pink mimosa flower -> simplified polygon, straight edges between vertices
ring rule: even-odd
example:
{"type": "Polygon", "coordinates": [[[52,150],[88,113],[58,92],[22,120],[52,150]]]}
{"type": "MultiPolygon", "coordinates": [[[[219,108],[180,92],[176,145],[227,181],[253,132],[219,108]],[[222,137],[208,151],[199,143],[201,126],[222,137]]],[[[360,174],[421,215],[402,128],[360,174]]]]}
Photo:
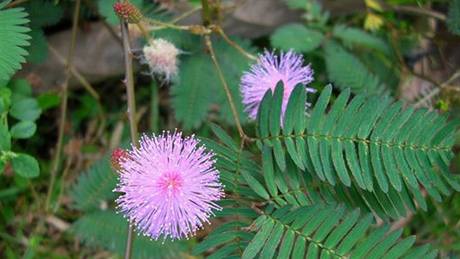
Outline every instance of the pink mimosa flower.
{"type": "Polygon", "coordinates": [[[267,90],[271,89],[273,93],[277,84],[281,80],[284,86],[284,94],[282,106],[282,117],[283,117],[291,93],[297,84],[303,84],[308,92],[315,92],[315,89],[305,86],[313,80],[313,71],[309,65],[303,66],[304,60],[302,56],[291,51],[286,53],[282,52],[279,57],[273,52],[265,51],[263,55],[260,55],[257,63],[251,66],[250,70],[243,75],[241,81],[241,90],[243,102],[246,111],[251,119],[256,119],[259,106],[267,90]]]}
{"type": "Polygon", "coordinates": [[[161,135],[149,137],[144,135],[141,139],[139,147],[134,147],[128,152],[128,156],[120,162],[120,172],[119,184],[114,191],[123,193],[116,201],[119,211],[127,217],[131,223],[135,224],[139,232],[154,239],[161,237],[175,239],[187,238],[195,234],[198,229],[202,228],[204,222],[209,222],[208,218],[213,214],[212,210],[218,210],[222,208],[215,203],[224,196],[222,185],[219,180],[219,173],[214,166],[213,154],[205,149],[193,136],[184,138],[181,133],[166,132],[161,135]]]}

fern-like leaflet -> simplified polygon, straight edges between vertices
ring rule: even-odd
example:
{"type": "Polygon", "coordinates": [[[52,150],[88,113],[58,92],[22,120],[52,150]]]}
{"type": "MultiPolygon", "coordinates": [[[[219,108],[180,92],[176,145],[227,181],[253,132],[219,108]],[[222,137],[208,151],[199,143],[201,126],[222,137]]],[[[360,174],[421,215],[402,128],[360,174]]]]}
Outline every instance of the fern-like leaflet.
{"type": "Polygon", "coordinates": [[[247,259],[255,258],[258,254],[260,258],[433,258],[437,257],[437,251],[431,249],[430,245],[418,247],[412,247],[415,241],[415,237],[411,236],[401,240],[402,229],[389,232],[389,226],[385,225],[375,229],[371,227],[374,218],[371,214],[363,215],[357,210],[349,212],[342,206],[330,206],[316,205],[293,209],[288,206],[273,211],[269,210],[255,220],[254,224],[257,229],[257,233],[245,249],[242,258],[247,259]]]}
{"type": "Polygon", "coordinates": [[[349,101],[350,91],[346,90],[339,95],[327,113],[326,111],[332,91],[330,86],[325,88],[311,112],[311,116],[302,118],[298,114],[303,114],[303,100],[297,96],[301,94],[301,86],[291,98],[291,102],[286,111],[284,127],[282,133],[276,127],[280,123],[275,119],[280,109],[283,86],[278,86],[273,96],[269,91],[262,100],[258,126],[261,143],[273,147],[275,160],[283,172],[285,168],[285,150],[282,143],[286,146],[287,152],[299,168],[304,168],[322,180],[334,185],[338,182],[350,187],[353,181],[362,189],[372,191],[377,188],[387,194],[391,188],[401,193],[404,186],[420,195],[421,184],[435,200],[441,200],[441,194],[450,195],[452,188],[460,191],[460,186],[455,178],[449,173],[448,164],[453,155],[451,150],[458,121],[446,122],[447,118],[425,109],[416,110],[409,108],[404,110],[401,102],[394,103],[388,98],[357,96],[349,101]]]}
{"type": "Polygon", "coordinates": [[[24,8],[14,8],[4,9],[10,1],[5,1],[0,4],[0,76],[0,80],[7,81],[15,72],[21,68],[21,64],[26,61],[24,57],[28,54],[24,47],[29,45],[29,40],[32,38],[27,34],[30,30],[26,25],[29,21],[27,18],[28,14],[24,10],[24,8]]]}

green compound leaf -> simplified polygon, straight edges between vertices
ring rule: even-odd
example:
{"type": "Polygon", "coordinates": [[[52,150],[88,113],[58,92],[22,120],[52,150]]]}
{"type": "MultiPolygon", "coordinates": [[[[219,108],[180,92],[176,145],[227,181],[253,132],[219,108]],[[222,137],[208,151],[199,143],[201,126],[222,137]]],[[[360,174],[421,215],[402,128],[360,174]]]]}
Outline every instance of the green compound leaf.
{"type": "Polygon", "coordinates": [[[325,44],[325,57],[328,77],[331,82],[340,89],[350,88],[355,93],[379,94],[385,91],[387,87],[382,83],[378,77],[371,73],[365,65],[354,55],[346,50],[338,44],[332,41],[325,44]]]}
{"type": "Polygon", "coordinates": [[[204,54],[198,54],[190,57],[181,63],[180,76],[177,83],[173,85],[171,93],[173,97],[172,104],[175,111],[176,119],[182,123],[184,128],[188,129],[199,127],[204,119],[206,118],[212,102],[212,98],[215,93],[213,89],[219,82],[214,72],[210,58],[204,54]]]}
{"type": "Polygon", "coordinates": [[[367,32],[358,28],[343,26],[345,25],[336,25],[333,30],[333,36],[343,41],[347,45],[353,47],[362,47],[360,46],[366,47],[370,49],[377,50],[388,55],[389,51],[389,47],[382,39],[367,32]]]}
{"type": "MultiPolygon", "coordinates": [[[[87,245],[91,247],[101,247],[118,254],[121,256],[124,252],[126,239],[128,228],[128,223],[125,218],[111,210],[106,211],[96,211],[88,213],[79,218],[73,225],[71,229],[75,235],[87,245]]],[[[133,243],[133,258],[163,258],[168,259],[184,257],[186,248],[185,243],[179,241],[164,241],[160,240],[156,241],[150,239],[144,236],[135,236],[133,243]]]]}
{"type": "Polygon", "coordinates": [[[286,211],[286,207],[276,210],[272,213],[261,216],[255,221],[262,221],[262,224],[253,224],[258,226],[255,235],[243,252],[242,258],[290,258],[347,258],[431,258],[438,253],[429,246],[414,247],[415,237],[401,238],[402,230],[390,231],[388,224],[375,229],[371,227],[373,217],[369,214],[361,215],[358,209],[348,213],[342,206],[334,206],[308,206],[286,211]]]}
{"type": "MultiPolygon", "coordinates": [[[[234,123],[231,109],[221,82],[218,76],[217,71],[208,53],[202,51],[186,58],[181,62],[180,67],[179,77],[172,87],[172,105],[175,111],[176,119],[182,124],[185,129],[199,128],[207,117],[210,111],[217,112],[220,117],[226,122],[230,124],[234,123]]],[[[222,40],[213,40],[213,46],[215,50],[216,56],[233,99],[240,121],[244,122],[246,119],[246,115],[243,111],[243,107],[239,90],[239,81],[243,72],[248,66],[248,60],[239,52],[222,40]]],[[[236,40],[240,46],[250,51],[251,49],[247,42],[236,40]]]]}
{"type": "Polygon", "coordinates": [[[116,195],[113,191],[116,185],[117,179],[117,174],[111,169],[109,156],[104,156],[78,177],[75,184],[71,187],[70,195],[76,208],[83,211],[91,211],[98,208],[100,206],[101,202],[114,199],[116,195]]]}
{"type": "MultiPolygon", "coordinates": [[[[460,187],[457,178],[449,172],[449,161],[453,157],[452,148],[455,141],[455,133],[460,121],[446,122],[447,118],[424,109],[416,110],[411,108],[405,109],[400,102],[393,103],[389,98],[361,95],[350,98],[350,90],[344,90],[327,110],[332,88],[328,85],[323,91],[300,130],[293,132],[292,130],[279,132],[267,130],[271,125],[269,120],[259,120],[258,135],[263,139],[264,151],[263,159],[266,169],[267,160],[276,162],[275,174],[292,175],[294,180],[279,178],[277,182],[278,191],[283,193],[283,200],[276,196],[277,191],[273,186],[271,173],[264,173],[268,189],[276,206],[282,206],[287,203],[297,206],[302,203],[316,203],[315,199],[303,196],[314,192],[298,187],[300,183],[295,176],[299,170],[305,170],[304,175],[333,186],[328,196],[350,205],[373,211],[381,217],[399,218],[406,215],[406,210],[415,210],[415,201],[422,209],[426,209],[426,203],[422,194],[423,188],[435,201],[441,201],[443,196],[447,196],[460,187]],[[275,158],[289,156],[288,167],[275,158]],[[294,199],[286,194],[300,191],[300,196],[294,199]],[[266,155],[268,146],[274,158],[266,155]]],[[[272,92],[268,91],[260,108],[259,115],[264,113],[267,118],[274,118],[279,115],[274,107],[279,104],[274,101],[283,93],[275,91],[275,96],[271,98],[272,92]]],[[[290,104],[290,114],[304,114],[304,107],[299,106],[294,113],[290,104]]],[[[290,102],[295,102],[297,96],[291,96],[290,102]]],[[[299,91],[293,91],[293,95],[300,95],[299,91]]],[[[324,189],[319,192],[325,197],[324,189]]],[[[313,185],[307,181],[306,186],[313,185]]]]}
{"type": "Polygon", "coordinates": [[[287,51],[291,49],[298,52],[309,52],[315,49],[320,45],[323,40],[324,36],[321,32],[308,28],[300,24],[288,24],[277,29],[271,37],[271,42],[274,47],[287,51]]]}
{"type": "Polygon", "coordinates": [[[21,64],[26,61],[24,57],[28,54],[24,47],[30,45],[29,41],[32,38],[26,33],[31,30],[25,25],[30,21],[26,18],[28,15],[24,10],[24,8],[12,8],[0,10],[0,81],[7,81],[15,72],[21,68],[21,64]]]}
{"type": "Polygon", "coordinates": [[[63,15],[64,11],[61,6],[54,1],[44,0],[35,0],[31,1],[28,1],[24,6],[26,10],[29,15],[30,21],[30,26],[33,28],[38,28],[55,25],[59,22],[63,15]]]}

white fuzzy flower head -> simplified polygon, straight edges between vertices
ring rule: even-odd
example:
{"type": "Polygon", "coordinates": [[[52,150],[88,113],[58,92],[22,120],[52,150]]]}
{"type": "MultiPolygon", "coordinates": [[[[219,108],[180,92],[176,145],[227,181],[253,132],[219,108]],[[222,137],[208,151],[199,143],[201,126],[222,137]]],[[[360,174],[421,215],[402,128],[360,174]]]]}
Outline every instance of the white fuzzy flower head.
{"type": "Polygon", "coordinates": [[[143,54],[145,62],[149,66],[151,73],[160,76],[164,77],[164,79],[168,81],[177,74],[178,68],[178,62],[177,57],[180,52],[172,43],[166,40],[159,38],[161,39],[156,39],[151,42],[143,48],[143,54]]]}

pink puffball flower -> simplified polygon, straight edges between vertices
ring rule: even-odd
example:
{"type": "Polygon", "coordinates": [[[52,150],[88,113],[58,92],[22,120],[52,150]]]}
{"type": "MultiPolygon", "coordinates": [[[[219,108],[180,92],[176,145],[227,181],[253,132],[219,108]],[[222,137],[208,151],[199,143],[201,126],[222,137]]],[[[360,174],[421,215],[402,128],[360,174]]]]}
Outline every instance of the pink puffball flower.
{"type": "Polygon", "coordinates": [[[175,239],[189,238],[202,228],[204,222],[209,223],[208,218],[213,214],[212,210],[221,210],[220,206],[216,204],[224,195],[223,188],[219,180],[219,173],[214,166],[213,153],[206,150],[194,137],[182,137],[181,133],[162,132],[164,134],[151,137],[144,135],[141,139],[138,147],[133,146],[127,153],[124,159],[120,160],[119,182],[114,191],[122,193],[116,201],[118,210],[134,224],[140,233],[156,240],[161,237],[175,239]]]}
{"type": "MultiPolygon", "coordinates": [[[[315,89],[306,87],[313,79],[313,71],[309,65],[303,66],[304,60],[302,55],[296,54],[291,50],[286,53],[281,52],[279,57],[273,52],[265,51],[263,55],[259,55],[257,63],[251,66],[250,70],[243,74],[240,85],[240,89],[242,96],[242,101],[248,114],[251,119],[256,119],[259,106],[264,96],[269,88],[273,93],[277,84],[281,80],[284,86],[284,93],[282,105],[282,117],[284,117],[284,113],[286,109],[290,95],[296,85],[301,84],[305,86],[307,92],[315,92],[315,89]]],[[[307,102],[306,106],[310,106],[307,102]]]]}
{"type": "Polygon", "coordinates": [[[172,43],[166,40],[159,38],[160,39],[155,39],[143,48],[143,62],[148,64],[151,73],[162,77],[168,81],[173,77],[177,75],[178,71],[178,60],[177,56],[180,54],[180,50],[175,47],[172,43]]]}

